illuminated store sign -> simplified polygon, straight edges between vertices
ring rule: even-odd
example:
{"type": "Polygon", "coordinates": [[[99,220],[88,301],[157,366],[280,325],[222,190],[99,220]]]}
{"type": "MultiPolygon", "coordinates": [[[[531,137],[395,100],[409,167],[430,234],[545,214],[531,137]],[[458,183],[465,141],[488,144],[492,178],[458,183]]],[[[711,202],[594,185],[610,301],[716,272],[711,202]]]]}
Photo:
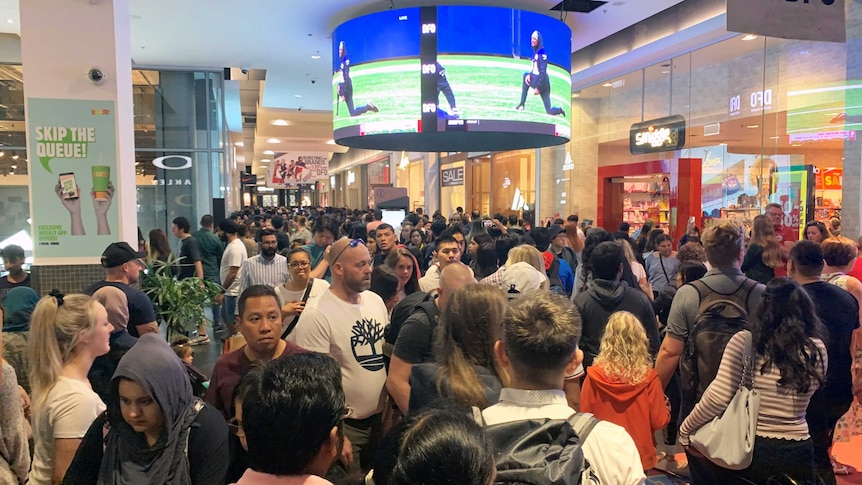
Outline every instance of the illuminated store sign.
{"type": "Polygon", "coordinates": [[[682,148],[685,143],[685,119],[681,116],[675,115],[669,117],[633,124],[630,131],[630,150],[633,155],[676,150],[682,148]]]}

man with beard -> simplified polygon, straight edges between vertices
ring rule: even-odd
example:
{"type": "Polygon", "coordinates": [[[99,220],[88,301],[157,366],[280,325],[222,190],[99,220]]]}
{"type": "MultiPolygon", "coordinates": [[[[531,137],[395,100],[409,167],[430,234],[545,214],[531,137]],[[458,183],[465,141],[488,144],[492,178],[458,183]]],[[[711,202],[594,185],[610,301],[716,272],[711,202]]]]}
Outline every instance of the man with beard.
{"type": "Polygon", "coordinates": [[[262,229],[260,233],[260,254],[252,257],[243,262],[239,272],[239,295],[247,288],[254,285],[265,285],[273,288],[290,280],[287,258],[277,253],[277,239],[274,229],[262,229]]]}
{"type": "Polygon", "coordinates": [[[370,290],[371,258],[367,248],[360,240],[342,238],[334,243],[327,258],[332,274],[331,287],[319,297],[308,301],[295,329],[287,339],[307,350],[331,355],[340,365],[347,406],[353,409],[352,415],[344,421],[345,434],[351,442],[354,459],[350,470],[368,469],[375,451],[371,446],[380,427],[380,397],[386,378],[383,356],[383,330],[388,323],[388,314],[384,301],[370,290]]]}
{"type": "Polygon", "coordinates": [[[531,46],[534,52],[532,59],[532,67],[531,71],[523,74],[522,90],[522,94],[519,105],[515,109],[519,111],[524,111],[527,95],[530,88],[535,92],[533,93],[541,96],[545,109],[546,113],[550,115],[561,115],[565,117],[565,113],[562,107],[552,107],[550,99],[551,86],[549,77],[547,73],[548,57],[543,45],[542,36],[540,32],[534,31],[531,36],[531,46]]]}

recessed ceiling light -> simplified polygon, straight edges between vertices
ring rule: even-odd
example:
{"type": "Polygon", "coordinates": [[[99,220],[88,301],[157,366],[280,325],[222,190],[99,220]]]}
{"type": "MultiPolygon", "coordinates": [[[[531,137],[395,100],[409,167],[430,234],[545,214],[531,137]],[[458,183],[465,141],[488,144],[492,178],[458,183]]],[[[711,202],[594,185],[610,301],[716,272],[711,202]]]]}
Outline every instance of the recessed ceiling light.
{"type": "Polygon", "coordinates": [[[742,37],[741,40],[745,41],[749,41],[757,39],[757,36],[752,34],[747,34],[742,37]]]}
{"type": "Polygon", "coordinates": [[[664,70],[660,72],[663,74],[668,74],[671,72],[668,70],[664,70]]]}
{"type": "Polygon", "coordinates": [[[13,160],[17,160],[19,159],[19,155],[13,155],[12,158],[13,160]]]}
{"type": "Polygon", "coordinates": [[[295,98],[301,98],[304,97],[300,94],[295,94],[295,98]]]}
{"type": "Polygon", "coordinates": [[[612,87],[613,85],[613,84],[609,82],[605,82],[607,83],[602,84],[602,87],[612,87]]]}
{"type": "Polygon", "coordinates": [[[8,18],[7,17],[6,22],[11,24],[16,22],[13,20],[15,19],[8,18]]]}
{"type": "Polygon", "coordinates": [[[760,127],[760,125],[758,124],[755,124],[751,125],[746,125],[745,127],[749,129],[755,129],[760,127]]]}
{"type": "Polygon", "coordinates": [[[311,59],[317,60],[322,58],[321,57],[319,54],[319,53],[315,53],[317,54],[311,55],[311,59]]]}
{"type": "Polygon", "coordinates": [[[776,140],[780,138],[780,136],[771,136],[770,139],[772,140],[776,140]]]}
{"type": "Polygon", "coordinates": [[[333,145],[335,144],[334,140],[329,140],[325,143],[329,145],[333,145]]]}
{"type": "Polygon", "coordinates": [[[243,141],[239,141],[234,144],[234,145],[240,147],[244,146],[244,142],[243,141]]]}
{"type": "Polygon", "coordinates": [[[13,169],[17,169],[17,165],[11,165],[12,170],[13,169]]]}
{"type": "Polygon", "coordinates": [[[260,162],[267,163],[267,162],[271,162],[271,159],[260,159],[260,162]]]}
{"type": "Polygon", "coordinates": [[[729,144],[725,142],[723,142],[718,144],[721,146],[726,146],[729,144]]]}
{"type": "Polygon", "coordinates": [[[271,150],[265,150],[263,153],[267,155],[273,155],[275,152],[271,150]]]}
{"type": "Polygon", "coordinates": [[[269,138],[268,140],[267,138],[267,143],[273,144],[277,144],[282,142],[277,138],[269,138]]]}
{"type": "Polygon", "coordinates": [[[290,124],[287,120],[281,119],[276,119],[270,122],[270,124],[274,126],[287,126],[290,124]]]}

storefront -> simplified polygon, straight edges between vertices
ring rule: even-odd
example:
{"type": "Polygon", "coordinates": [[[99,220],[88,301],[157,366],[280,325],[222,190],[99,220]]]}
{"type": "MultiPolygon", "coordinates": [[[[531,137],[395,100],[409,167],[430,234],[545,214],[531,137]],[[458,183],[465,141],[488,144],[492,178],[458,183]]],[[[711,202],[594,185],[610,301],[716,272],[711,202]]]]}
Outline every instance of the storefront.
{"type": "Polygon", "coordinates": [[[593,197],[578,181],[595,170],[600,179],[595,197],[597,223],[613,231],[622,220],[637,225],[653,219],[678,238],[692,215],[700,226],[717,217],[732,217],[749,224],[767,203],[776,202],[785,208],[786,224],[798,229],[808,220],[840,216],[844,197],[843,168],[849,163],[860,165],[860,151],[855,149],[858,105],[862,89],[848,73],[848,45],[739,35],[637,71],[618,76],[574,92],[572,101],[574,141],[568,146],[573,168],[554,185],[553,208],[542,212],[577,213],[577,197],[593,197]],[[638,151],[631,144],[634,126],[672,116],[683,121],[685,127],[678,144],[664,150],[638,151]],[[619,195],[613,196],[603,189],[612,187],[619,195]]]}

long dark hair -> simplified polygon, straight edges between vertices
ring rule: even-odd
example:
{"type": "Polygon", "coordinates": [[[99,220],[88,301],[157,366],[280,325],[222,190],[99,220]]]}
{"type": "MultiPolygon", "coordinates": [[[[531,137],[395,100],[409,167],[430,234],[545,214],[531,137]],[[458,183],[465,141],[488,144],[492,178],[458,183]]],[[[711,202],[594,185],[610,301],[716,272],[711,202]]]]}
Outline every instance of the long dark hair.
{"type": "Polygon", "coordinates": [[[480,243],[475,258],[471,266],[474,271],[476,279],[480,280],[492,274],[498,270],[496,248],[493,242],[480,243]]]}
{"type": "Polygon", "coordinates": [[[406,258],[413,264],[413,270],[410,278],[405,285],[404,290],[407,295],[414,293],[419,290],[419,282],[418,284],[420,269],[416,257],[407,249],[403,247],[397,247],[392,249],[392,250],[385,260],[385,265],[389,266],[394,271],[401,257],[406,258]]]}
{"type": "Polygon", "coordinates": [[[588,284],[592,279],[592,265],[591,258],[593,250],[602,242],[613,241],[612,235],[603,229],[599,228],[596,228],[589,231],[586,238],[582,255],[583,261],[581,265],[583,268],[583,286],[580,291],[586,291],[588,284]]]}
{"type": "Polygon", "coordinates": [[[822,386],[824,379],[823,370],[825,366],[824,357],[810,338],[817,338],[826,341],[826,330],[815,312],[814,304],[806,291],[791,278],[774,278],[767,286],[763,299],[758,311],[758,317],[752,326],[753,341],[756,354],[765,358],[765,362],[761,367],[761,374],[765,373],[775,364],[781,375],[777,385],[795,390],[799,393],[807,393],[814,382],[822,386]]]}
{"type": "Polygon", "coordinates": [[[166,234],[162,229],[157,228],[151,230],[148,235],[149,236],[150,248],[151,252],[160,260],[165,261],[171,253],[170,246],[166,234]]]}

